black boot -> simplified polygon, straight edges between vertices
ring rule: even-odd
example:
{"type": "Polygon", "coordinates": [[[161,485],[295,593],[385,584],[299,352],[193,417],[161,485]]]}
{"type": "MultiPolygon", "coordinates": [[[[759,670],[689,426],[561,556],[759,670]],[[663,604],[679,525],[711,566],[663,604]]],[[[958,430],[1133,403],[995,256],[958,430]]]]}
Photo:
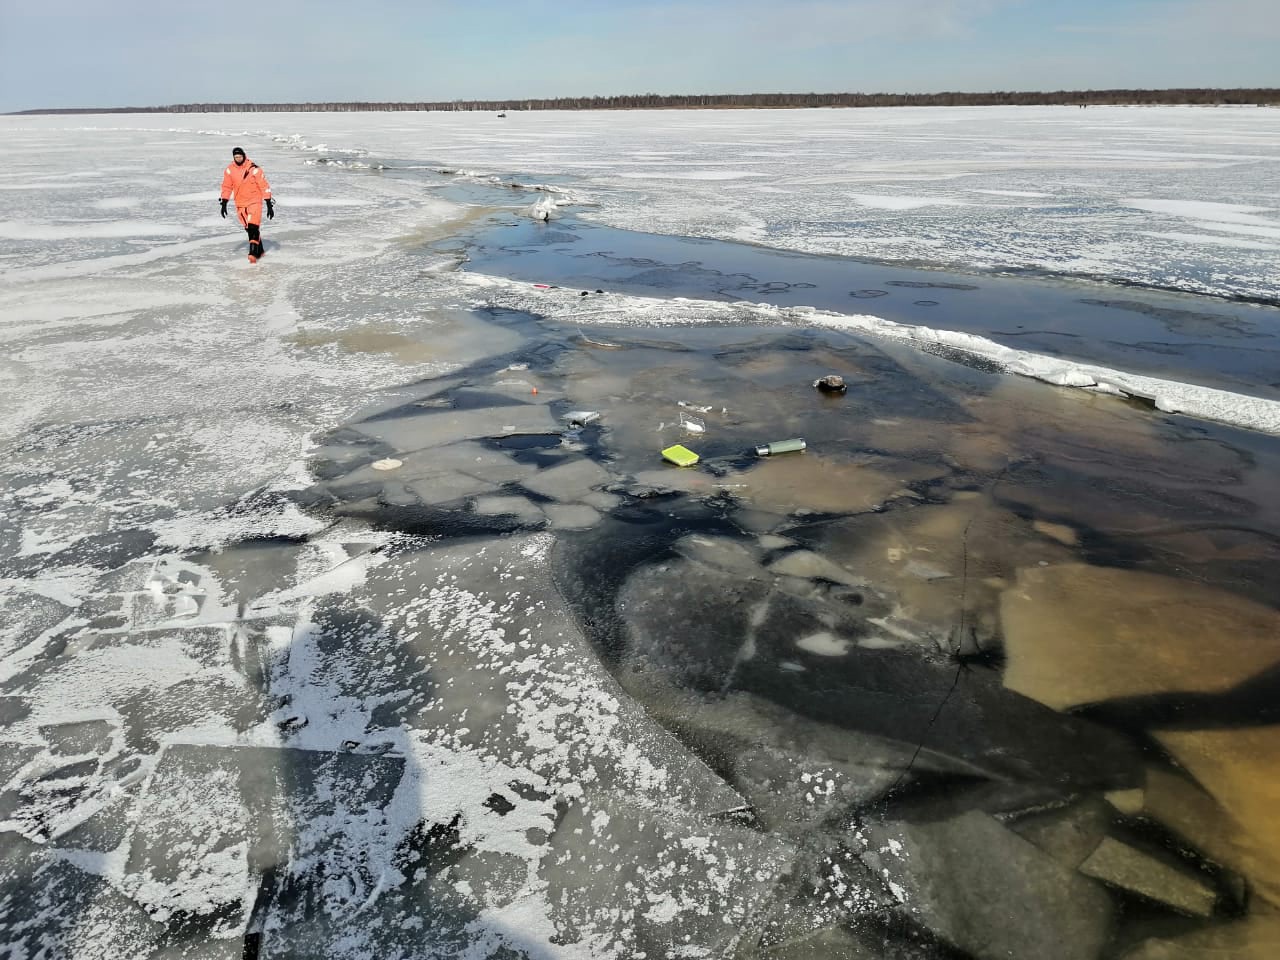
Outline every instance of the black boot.
{"type": "Polygon", "coordinates": [[[251,262],[254,262],[263,255],[263,249],[260,239],[259,225],[254,224],[249,224],[246,228],[249,241],[249,258],[251,262]]]}

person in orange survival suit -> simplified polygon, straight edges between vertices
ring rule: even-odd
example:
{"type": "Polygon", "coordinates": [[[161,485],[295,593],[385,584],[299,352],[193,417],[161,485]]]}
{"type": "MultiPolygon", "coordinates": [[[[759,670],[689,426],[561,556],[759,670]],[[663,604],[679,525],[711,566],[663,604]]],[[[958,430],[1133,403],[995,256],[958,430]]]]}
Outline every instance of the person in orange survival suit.
{"type": "Polygon", "coordinates": [[[221,216],[226,219],[228,200],[234,196],[239,221],[249,236],[249,261],[254,264],[264,253],[260,232],[262,205],[266,203],[268,220],[274,218],[274,205],[269,184],[263,170],[254,163],[248,160],[242,148],[236,147],[232,151],[233,163],[225,169],[221,188],[220,201],[221,216]]]}

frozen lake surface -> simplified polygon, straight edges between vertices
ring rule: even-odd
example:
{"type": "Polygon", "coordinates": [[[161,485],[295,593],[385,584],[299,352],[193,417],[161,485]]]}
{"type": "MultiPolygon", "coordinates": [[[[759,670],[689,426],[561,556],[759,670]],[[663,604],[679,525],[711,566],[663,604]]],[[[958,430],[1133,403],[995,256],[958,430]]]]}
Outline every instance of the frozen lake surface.
{"type": "Polygon", "coordinates": [[[1011,109],[853,111],[1,118],[0,263],[0,943],[13,957],[358,957],[1121,958],[1269,956],[1280,937],[1280,834],[1275,830],[1280,572],[1280,383],[1277,379],[1280,117],[1273,109],[1011,109]],[[242,234],[217,216],[216,188],[233,144],[266,168],[279,201],[262,264],[247,264],[242,234]],[[804,436],[807,452],[757,459],[756,444],[804,436]],[[702,455],[693,469],[664,465],[657,451],[680,442],[702,455]],[[811,382],[834,372],[848,392],[826,397],[811,382]]]}
{"type": "Polygon", "coordinates": [[[1276,215],[1275,170],[1280,154],[1280,117],[1267,108],[947,108],[789,111],[644,111],[617,113],[511,113],[505,121],[465,114],[273,117],[269,132],[292,131],[310,145],[363,150],[382,159],[412,156],[464,174],[568,181],[603,223],[630,230],[738,240],[798,251],[973,269],[1021,270],[1108,278],[1147,285],[1275,302],[1280,284],[1280,222],[1276,215]]]}

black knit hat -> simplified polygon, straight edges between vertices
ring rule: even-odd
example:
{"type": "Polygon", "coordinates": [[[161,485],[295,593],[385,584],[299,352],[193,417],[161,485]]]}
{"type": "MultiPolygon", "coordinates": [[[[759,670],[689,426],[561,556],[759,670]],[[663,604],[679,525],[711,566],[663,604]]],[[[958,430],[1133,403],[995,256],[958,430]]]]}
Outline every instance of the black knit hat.
{"type": "Polygon", "coordinates": [[[245,152],[242,148],[237,146],[233,149],[232,154],[233,157],[237,155],[246,156],[245,152]]]}

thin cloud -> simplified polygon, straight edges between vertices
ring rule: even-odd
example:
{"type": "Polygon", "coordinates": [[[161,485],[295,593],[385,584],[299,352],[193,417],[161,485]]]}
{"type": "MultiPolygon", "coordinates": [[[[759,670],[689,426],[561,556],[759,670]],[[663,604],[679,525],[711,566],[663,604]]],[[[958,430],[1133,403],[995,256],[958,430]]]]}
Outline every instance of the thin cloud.
{"type": "MultiPolygon", "coordinates": [[[[1185,0],[1171,5],[1159,5],[1164,14],[1154,25],[1162,32],[1190,38],[1199,36],[1242,37],[1280,40],[1280,4],[1272,0],[1185,0]]],[[[1280,77],[1280,66],[1276,72],[1280,77]]]]}
{"type": "Polygon", "coordinates": [[[1053,28],[1055,32],[1061,33],[1091,35],[1111,35],[1132,32],[1132,28],[1112,25],[1057,25],[1053,28]]]}
{"type": "MultiPolygon", "coordinates": [[[[1273,0],[1179,0],[1175,2],[1157,2],[1153,1],[1109,9],[1099,15],[1107,18],[1105,23],[1065,23],[1054,26],[1056,33],[1107,36],[1140,36],[1163,42],[1202,41],[1215,39],[1246,38],[1252,41],[1280,40],[1280,4],[1273,0]]],[[[1280,68],[1276,72],[1280,78],[1280,68]]]]}
{"type": "Polygon", "coordinates": [[[677,29],[686,40],[715,40],[721,44],[740,42],[754,49],[816,50],[843,47],[869,40],[892,38],[927,38],[971,36],[982,20],[1004,9],[1020,5],[1021,0],[857,0],[851,3],[828,0],[802,0],[784,5],[756,0],[746,3],[700,2],[693,0],[680,1],[645,7],[647,28],[661,32],[668,42],[682,43],[671,35],[677,29]]]}

